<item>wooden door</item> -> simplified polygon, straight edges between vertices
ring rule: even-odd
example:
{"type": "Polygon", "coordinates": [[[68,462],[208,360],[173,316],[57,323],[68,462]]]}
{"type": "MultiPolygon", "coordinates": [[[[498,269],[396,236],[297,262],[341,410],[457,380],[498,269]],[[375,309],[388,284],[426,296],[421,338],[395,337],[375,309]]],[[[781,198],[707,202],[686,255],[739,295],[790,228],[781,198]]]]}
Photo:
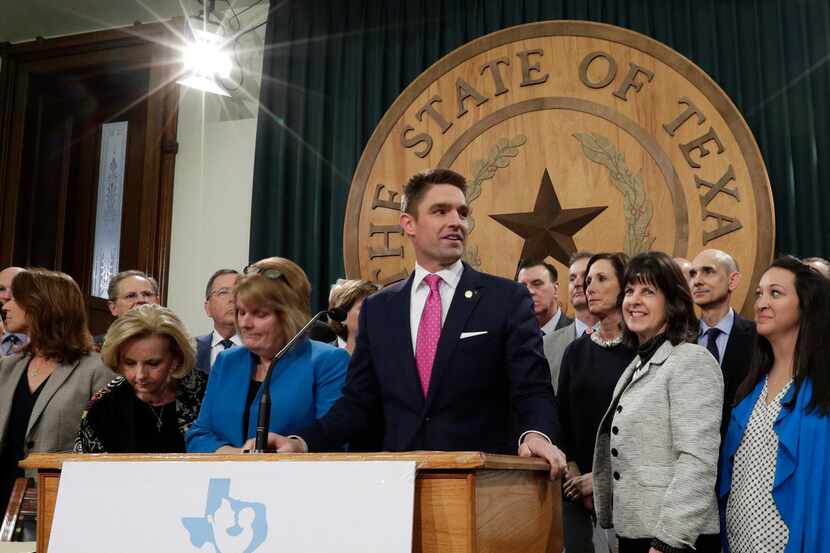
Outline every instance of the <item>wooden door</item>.
{"type": "Polygon", "coordinates": [[[127,121],[127,135],[120,245],[119,270],[136,269],[147,271],[158,279],[164,292],[168,260],[178,91],[170,76],[175,66],[168,61],[172,54],[152,41],[119,31],[110,31],[15,47],[3,52],[3,73],[0,77],[0,94],[4,93],[1,137],[10,137],[0,145],[0,180],[4,184],[0,199],[0,233],[0,265],[38,266],[65,271],[75,279],[88,299],[90,325],[93,334],[104,332],[112,320],[105,299],[91,296],[92,268],[101,145],[101,130],[104,123],[127,121]]]}

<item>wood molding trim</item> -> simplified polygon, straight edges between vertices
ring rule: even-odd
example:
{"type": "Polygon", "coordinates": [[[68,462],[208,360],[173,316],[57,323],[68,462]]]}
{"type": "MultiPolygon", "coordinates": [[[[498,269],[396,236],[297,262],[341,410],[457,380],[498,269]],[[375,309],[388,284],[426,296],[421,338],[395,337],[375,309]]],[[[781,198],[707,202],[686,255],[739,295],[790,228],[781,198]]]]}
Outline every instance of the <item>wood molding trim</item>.
{"type": "Polygon", "coordinates": [[[10,45],[0,45],[0,169],[0,267],[10,265],[15,257],[16,213],[21,190],[24,185],[22,169],[29,84],[33,77],[68,72],[93,75],[106,69],[119,68],[149,71],[146,126],[143,130],[145,146],[137,227],[130,232],[137,238],[137,252],[127,254],[136,264],[126,268],[143,270],[155,276],[160,284],[162,302],[166,299],[172,220],[172,207],[178,114],[179,91],[175,81],[179,70],[174,46],[178,41],[176,27],[181,28],[180,22],[141,24],[128,27],[10,45]]]}
{"type": "Polygon", "coordinates": [[[18,464],[24,469],[61,469],[64,462],[71,461],[121,462],[128,461],[155,462],[186,462],[201,461],[207,462],[296,461],[300,462],[319,461],[385,461],[394,460],[415,461],[418,470],[447,470],[476,469],[549,471],[549,464],[544,459],[536,457],[519,457],[511,455],[493,454],[475,451],[444,452],[440,451],[414,451],[406,452],[351,453],[274,454],[270,453],[250,454],[183,453],[161,454],[87,454],[65,453],[32,453],[18,464]]]}

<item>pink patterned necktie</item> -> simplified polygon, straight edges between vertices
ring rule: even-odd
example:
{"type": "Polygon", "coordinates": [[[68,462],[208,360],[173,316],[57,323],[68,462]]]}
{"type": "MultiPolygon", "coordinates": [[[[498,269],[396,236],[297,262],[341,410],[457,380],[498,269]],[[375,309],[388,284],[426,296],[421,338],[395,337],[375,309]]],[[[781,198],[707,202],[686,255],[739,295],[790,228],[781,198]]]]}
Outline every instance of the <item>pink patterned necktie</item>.
{"type": "Polygon", "coordinates": [[[434,360],[441,331],[442,308],[439,287],[441,276],[430,274],[424,278],[430,289],[420,320],[416,341],[416,363],[423,392],[426,397],[429,386],[434,360]]]}

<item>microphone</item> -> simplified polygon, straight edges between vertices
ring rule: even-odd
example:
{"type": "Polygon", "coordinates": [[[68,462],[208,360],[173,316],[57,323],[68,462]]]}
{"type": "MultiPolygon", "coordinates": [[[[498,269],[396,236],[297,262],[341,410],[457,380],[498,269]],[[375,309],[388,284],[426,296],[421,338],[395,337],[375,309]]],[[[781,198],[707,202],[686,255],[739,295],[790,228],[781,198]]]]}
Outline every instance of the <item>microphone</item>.
{"type": "Polygon", "coordinates": [[[255,446],[251,453],[263,453],[266,449],[271,407],[270,392],[270,382],[272,372],[278,361],[288,353],[298,341],[302,338],[315,322],[325,315],[334,321],[341,322],[345,320],[347,316],[346,311],[338,307],[322,311],[313,316],[306,325],[273,357],[261,386],[262,392],[260,401],[256,432],[255,446]]]}

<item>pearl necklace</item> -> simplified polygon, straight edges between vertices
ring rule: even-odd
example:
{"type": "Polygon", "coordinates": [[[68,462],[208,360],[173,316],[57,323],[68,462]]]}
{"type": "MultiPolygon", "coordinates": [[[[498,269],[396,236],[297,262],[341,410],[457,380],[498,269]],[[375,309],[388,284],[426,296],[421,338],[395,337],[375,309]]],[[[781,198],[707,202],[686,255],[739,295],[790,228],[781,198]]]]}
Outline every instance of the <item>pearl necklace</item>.
{"type": "Polygon", "coordinates": [[[590,334],[590,339],[599,346],[604,348],[609,349],[618,345],[622,342],[623,338],[623,333],[614,338],[607,340],[601,337],[599,331],[590,334]]]}

